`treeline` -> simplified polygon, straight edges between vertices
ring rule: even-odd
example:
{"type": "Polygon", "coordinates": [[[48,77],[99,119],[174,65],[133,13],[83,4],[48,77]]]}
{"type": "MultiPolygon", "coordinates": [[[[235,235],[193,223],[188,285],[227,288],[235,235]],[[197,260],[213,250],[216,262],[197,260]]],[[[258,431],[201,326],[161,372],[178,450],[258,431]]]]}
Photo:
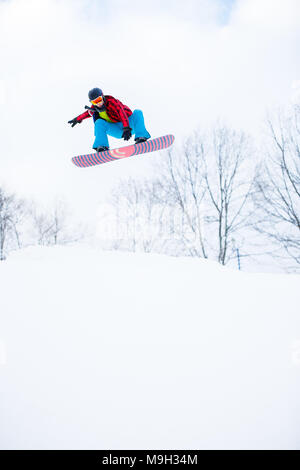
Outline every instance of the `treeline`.
{"type": "MultiPolygon", "coordinates": [[[[207,134],[196,130],[181,146],[177,145],[153,158],[155,166],[152,176],[145,180],[132,178],[119,181],[106,204],[100,204],[93,236],[106,249],[153,252],[177,256],[191,256],[215,260],[224,265],[248,267],[249,263],[260,265],[273,264],[293,273],[300,270],[300,107],[296,106],[287,113],[279,112],[277,116],[268,120],[263,141],[257,149],[251,137],[219,123],[207,134]]],[[[63,244],[91,238],[90,230],[76,223],[63,202],[56,202],[52,208],[46,210],[20,199],[0,187],[0,260],[4,260],[10,250],[21,248],[30,244],[48,245],[63,244]]]]}
{"type": "Polygon", "coordinates": [[[169,152],[161,154],[155,161],[155,176],[143,181],[131,178],[120,182],[114,190],[102,224],[106,248],[163,253],[176,256],[182,255],[213,259],[224,265],[247,263],[265,263],[267,259],[288,271],[297,271],[300,267],[300,107],[296,107],[286,115],[282,112],[267,121],[267,132],[259,150],[250,137],[218,123],[211,132],[205,134],[197,131],[186,140],[180,149],[174,147],[169,152]]]}
{"type": "Polygon", "coordinates": [[[57,201],[49,208],[45,209],[34,202],[19,198],[14,194],[0,187],[0,261],[5,260],[9,252],[13,250],[23,248],[30,245],[49,245],[64,244],[78,241],[83,239],[85,235],[84,230],[80,225],[73,222],[72,217],[66,205],[63,201],[57,201]]]}

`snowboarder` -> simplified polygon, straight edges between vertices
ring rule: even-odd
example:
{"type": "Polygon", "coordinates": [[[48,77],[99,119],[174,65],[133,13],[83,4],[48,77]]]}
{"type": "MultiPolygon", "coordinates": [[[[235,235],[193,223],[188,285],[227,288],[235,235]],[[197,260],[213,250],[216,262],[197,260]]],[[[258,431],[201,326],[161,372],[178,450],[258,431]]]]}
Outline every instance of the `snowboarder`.
{"type": "Polygon", "coordinates": [[[119,139],[123,138],[127,142],[134,133],[135,137],[135,144],[147,141],[151,136],[145,127],[143,113],[142,111],[137,109],[132,112],[128,107],[112,96],[108,95],[103,95],[101,88],[94,88],[89,91],[88,96],[92,106],[90,107],[86,106],[87,111],[67,122],[73,127],[83,120],[92,116],[94,121],[94,129],[95,139],[93,147],[98,153],[109,149],[108,136],[109,135],[119,139]]]}

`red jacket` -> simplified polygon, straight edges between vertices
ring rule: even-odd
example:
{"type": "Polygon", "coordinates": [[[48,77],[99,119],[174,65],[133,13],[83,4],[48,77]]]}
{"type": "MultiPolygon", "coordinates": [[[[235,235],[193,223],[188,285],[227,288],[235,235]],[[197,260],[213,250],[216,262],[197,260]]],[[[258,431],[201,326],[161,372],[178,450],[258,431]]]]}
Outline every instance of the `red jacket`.
{"type": "MultiPolygon", "coordinates": [[[[109,95],[104,95],[105,110],[110,119],[114,122],[122,122],[124,127],[129,127],[128,116],[132,115],[132,111],[127,106],[123,104],[117,99],[109,95]]],[[[81,122],[82,120],[93,116],[95,122],[100,117],[96,109],[95,112],[87,111],[80,115],[76,118],[78,122],[81,122]]],[[[90,108],[96,108],[93,104],[90,108]]]]}

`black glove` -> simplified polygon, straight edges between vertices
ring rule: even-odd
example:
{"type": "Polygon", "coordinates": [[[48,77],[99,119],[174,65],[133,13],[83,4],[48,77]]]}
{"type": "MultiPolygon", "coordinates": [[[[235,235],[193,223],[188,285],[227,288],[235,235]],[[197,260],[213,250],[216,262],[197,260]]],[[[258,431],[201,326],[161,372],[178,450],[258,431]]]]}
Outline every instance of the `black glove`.
{"type": "Polygon", "coordinates": [[[70,126],[73,127],[77,124],[82,122],[80,121],[82,120],[77,120],[77,118],[75,118],[67,122],[72,125],[70,126]]]}
{"type": "Polygon", "coordinates": [[[122,133],[122,138],[127,141],[128,140],[131,138],[132,134],[132,129],[129,127],[124,127],[123,134],[122,133]]]}

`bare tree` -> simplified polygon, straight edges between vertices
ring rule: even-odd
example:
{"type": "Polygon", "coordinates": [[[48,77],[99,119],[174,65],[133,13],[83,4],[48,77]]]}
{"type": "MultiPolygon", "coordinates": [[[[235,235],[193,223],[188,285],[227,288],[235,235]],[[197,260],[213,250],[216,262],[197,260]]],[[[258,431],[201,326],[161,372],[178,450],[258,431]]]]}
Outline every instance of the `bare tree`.
{"type": "Polygon", "coordinates": [[[208,216],[207,221],[216,226],[217,244],[217,258],[220,264],[227,264],[231,258],[236,256],[235,250],[236,242],[240,237],[240,233],[251,225],[251,220],[253,211],[250,207],[251,202],[250,195],[253,189],[254,180],[251,176],[253,165],[250,164],[250,151],[249,140],[244,133],[231,130],[223,126],[217,126],[213,132],[213,155],[211,159],[205,158],[205,179],[207,191],[211,204],[211,209],[208,211],[213,214],[208,216]]]}
{"type": "Polygon", "coordinates": [[[262,163],[257,183],[257,192],[255,196],[255,202],[259,216],[257,227],[258,232],[265,236],[277,250],[273,251],[273,256],[291,262],[293,266],[300,267],[300,108],[296,106],[291,113],[285,116],[280,110],[276,118],[267,120],[270,142],[266,152],[266,160],[262,163]]]}
{"type": "Polygon", "coordinates": [[[118,185],[112,193],[110,199],[115,218],[113,226],[116,233],[112,234],[111,247],[115,249],[126,249],[131,251],[142,250],[147,252],[155,250],[159,252],[158,243],[161,247],[163,243],[158,234],[162,232],[164,207],[159,204],[158,194],[161,189],[161,183],[156,180],[137,180],[130,178],[127,180],[121,180],[118,185]]]}
{"type": "Polygon", "coordinates": [[[181,238],[188,255],[214,259],[222,264],[226,264],[232,259],[236,257],[236,244],[242,245],[244,238],[241,233],[251,224],[251,194],[253,187],[254,164],[250,161],[251,149],[249,139],[243,133],[234,131],[224,126],[216,125],[209,138],[196,131],[185,143],[181,152],[170,151],[167,158],[162,172],[165,189],[164,197],[169,203],[173,203],[182,214],[181,238]]]}
{"type": "Polygon", "coordinates": [[[81,240],[84,236],[82,228],[78,226],[75,227],[70,220],[70,215],[67,209],[66,205],[63,201],[57,200],[51,210],[40,209],[34,201],[31,205],[31,212],[32,224],[34,233],[33,238],[40,245],[48,245],[65,244],[75,242],[81,240]]]}
{"type": "Polygon", "coordinates": [[[167,151],[167,157],[160,168],[160,176],[161,186],[163,189],[160,193],[160,202],[173,208],[175,221],[173,233],[183,246],[184,254],[188,254],[192,256],[201,256],[206,258],[208,256],[204,240],[203,227],[203,220],[201,206],[206,192],[204,176],[205,146],[204,140],[196,133],[184,142],[182,151],[179,153],[173,150],[167,151]]]}
{"type": "Polygon", "coordinates": [[[25,204],[23,200],[17,199],[15,195],[6,191],[2,188],[0,188],[0,260],[4,260],[7,252],[10,248],[21,247],[21,239],[19,229],[25,213],[25,204]]]}
{"type": "Polygon", "coordinates": [[[244,134],[238,133],[219,125],[214,130],[210,138],[196,132],[187,139],[180,150],[172,149],[159,156],[155,163],[159,165],[159,171],[152,180],[144,181],[129,180],[120,182],[113,195],[112,200],[117,214],[118,230],[126,228],[127,238],[119,241],[114,247],[136,251],[137,246],[145,251],[153,251],[176,255],[187,255],[215,259],[222,264],[228,263],[231,259],[242,256],[239,249],[243,243],[243,231],[251,224],[250,195],[253,185],[253,179],[248,175],[255,165],[246,162],[249,155],[249,143],[244,134]]]}

